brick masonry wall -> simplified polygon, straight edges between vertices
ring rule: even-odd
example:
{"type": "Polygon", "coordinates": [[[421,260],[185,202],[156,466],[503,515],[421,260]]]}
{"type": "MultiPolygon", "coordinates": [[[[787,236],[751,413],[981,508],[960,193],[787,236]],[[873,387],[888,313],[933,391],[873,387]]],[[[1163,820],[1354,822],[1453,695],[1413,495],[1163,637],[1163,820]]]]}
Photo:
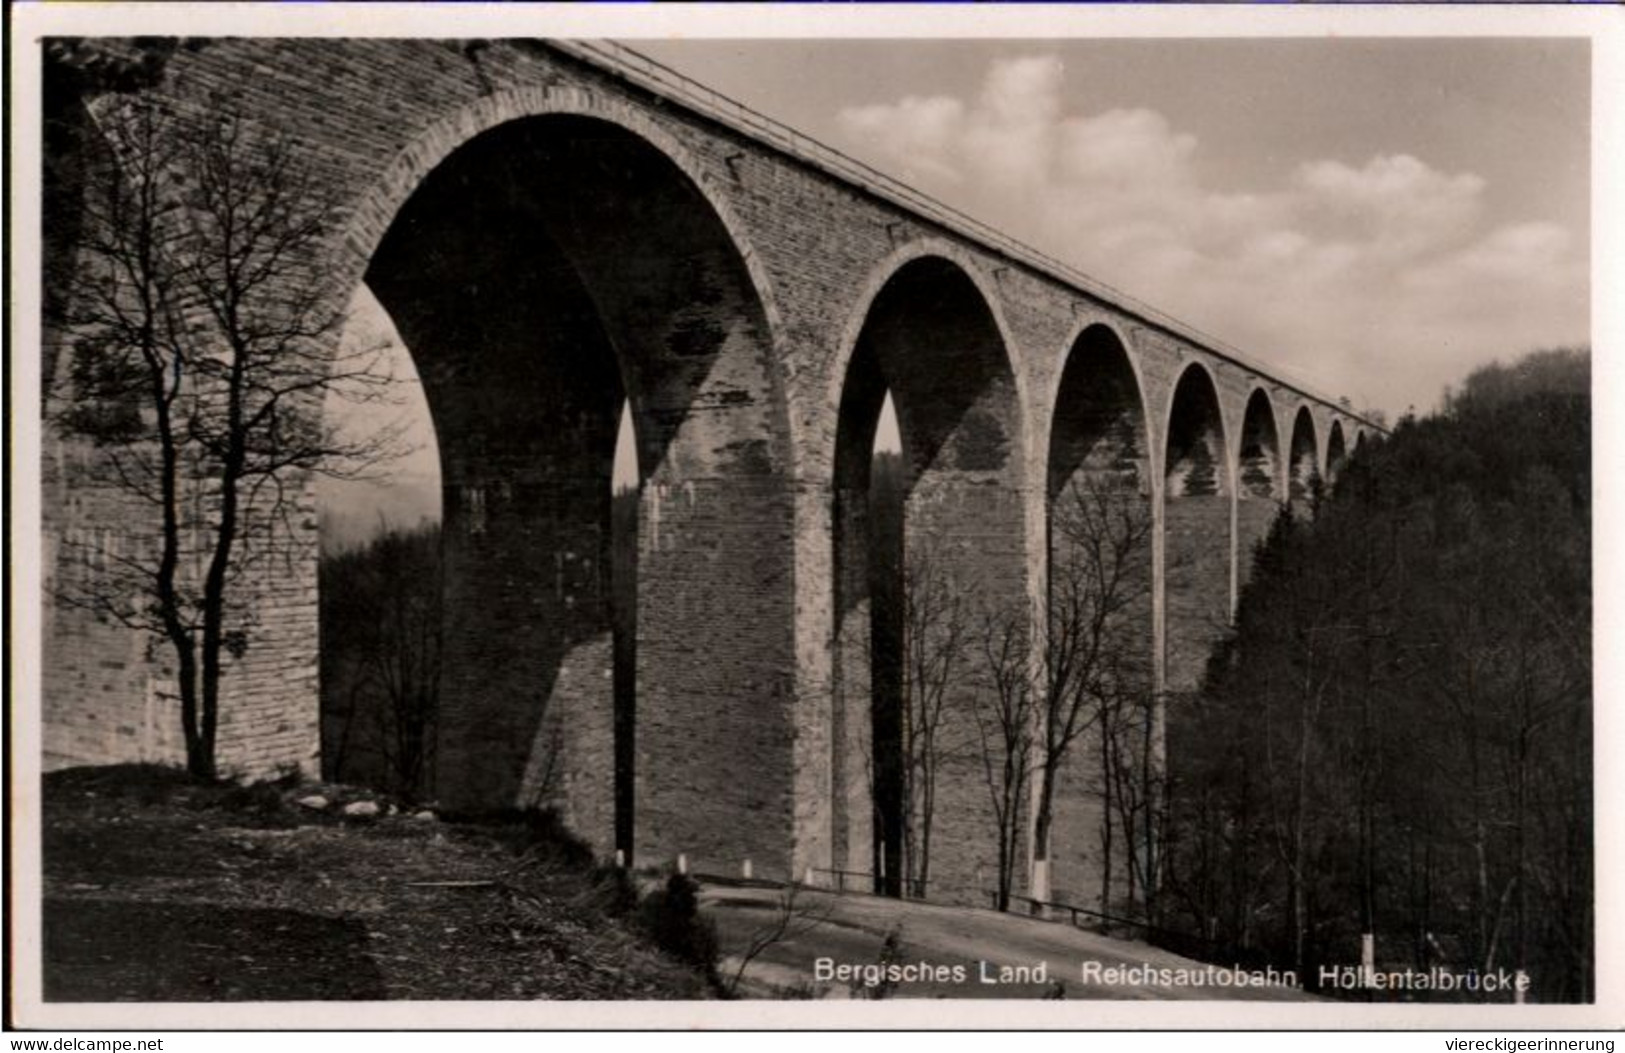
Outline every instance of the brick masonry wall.
{"type": "MultiPolygon", "coordinates": [[[[172,654],[166,641],[151,633],[127,628],[80,605],[86,596],[122,594],[110,569],[153,548],[150,532],[133,529],[152,507],[108,479],[105,458],[82,442],[47,434],[47,492],[64,496],[45,503],[44,689],[41,705],[44,768],[137,761],[179,765],[186,759],[172,654]]],[[[228,627],[243,625],[243,612],[249,612],[250,645],[240,658],[225,658],[215,761],[222,773],[257,779],[296,769],[314,775],[319,767],[314,560],[316,521],[313,488],[294,479],[293,511],[269,540],[257,542],[258,564],[272,572],[252,575],[240,588],[235,616],[228,618],[228,627]],[[309,564],[313,574],[278,574],[277,568],[309,564]]]]}
{"type": "Polygon", "coordinates": [[[1224,633],[1229,620],[1230,561],[1228,556],[1230,504],[1229,495],[1182,497],[1168,502],[1164,521],[1167,570],[1165,602],[1167,620],[1166,673],[1169,692],[1193,692],[1200,684],[1212,642],[1224,633]]]}
{"type": "MultiPolygon", "coordinates": [[[[644,861],[686,851],[697,866],[733,871],[748,855],[762,874],[855,860],[856,827],[837,837],[836,793],[851,806],[855,721],[834,718],[835,552],[830,521],[839,408],[849,360],[878,292],[912,259],[949,262],[985,304],[1010,380],[1001,426],[1012,476],[941,522],[969,545],[969,572],[1005,598],[1044,595],[1045,475],[1061,370],[1078,332],[1102,323],[1121,336],[1143,394],[1154,465],[1166,440],[1169,391],[1184,365],[1199,361],[1215,376],[1229,436],[1257,375],[1156,326],[691,112],[541,46],[497,41],[468,52],[457,41],[215,40],[173,58],[163,90],[203,108],[235,97],[259,120],[293,136],[351,204],[349,227],[335,234],[334,293],[348,298],[410,194],[456,149],[483,132],[535,114],[577,114],[613,126],[665,159],[680,176],[657,182],[680,217],[638,211],[602,186],[583,202],[576,241],[555,221],[549,228],[590,286],[638,420],[646,477],[640,528],[637,838],[644,861]],[[623,267],[647,244],[701,246],[694,274],[722,276],[699,294],[697,312],[640,300],[623,267]],[[590,231],[617,233],[589,253],[590,231]]],[[[264,588],[268,644],[232,674],[244,708],[232,718],[230,755],[244,765],[309,764],[316,735],[314,556],[264,588]]],[[[53,609],[47,619],[49,749],[60,762],[128,757],[148,678],[134,646],[72,611],[53,609]]],[[[1212,619],[1226,617],[1230,586],[1229,497],[1169,500],[1157,567],[1170,687],[1192,683],[1212,619]]],[[[560,665],[555,690],[570,760],[563,803],[600,847],[607,831],[607,640],[589,617],[560,665]]],[[[499,788],[534,784],[539,744],[535,715],[508,715],[492,726],[521,730],[442,751],[441,789],[478,798],[521,790],[481,788],[493,754],[505,755],[499,788]]],[[[513,646],[481,659],[473,639],[522,617],[497,605],[485,621],[477,609],[503,590],[539,587],[550,563],[511,563],[495,554],[467,573],[447,612],[470,643],[466,658],[483,678],[513,646]]],[[[943,878],[976,882],[990,828],[984,806],[956,788],[943,803],[943,878]]],[[[48,538],[114,528],[119,516],[86,497],[75,472],[48,474],[48,538]]],[[[1270,394],[1279,422],[1300,397],[1275,386],[1270,394]]],[[[679,276],[657,269],[639,280],[658,287],[679,276]]],[[[1321,435],[1337,410],[1315,404],[1321,435]]],[[[443,449],[461,441],[438,420],[443,449]]],[[[498,711],[529,705],[518,691],[498,711]]]]}
{"type": "Polygon", "coordinates": [[[834,642],[832,690],[832,851],[830,868],[875,878],[885,867],[877,858],[875,813],[876,807],[875,705],[885,703],[877,700],[872,660],[877,654],[874,619],[876,606],[874,575],[896,560],[873,551],[877,545],[868,489],[855,485],[841,488],[837,500],[835,543],[840,553],[837,608],[839,620],[834,642]]]}

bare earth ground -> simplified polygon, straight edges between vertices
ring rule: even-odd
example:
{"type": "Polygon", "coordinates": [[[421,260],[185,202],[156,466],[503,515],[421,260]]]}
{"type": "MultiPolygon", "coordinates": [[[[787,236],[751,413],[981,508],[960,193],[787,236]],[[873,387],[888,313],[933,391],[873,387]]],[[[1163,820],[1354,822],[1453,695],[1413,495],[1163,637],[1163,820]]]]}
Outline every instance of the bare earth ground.
{"type": "MultiPolygon", "coordinates": [[[[1293,987],[1163,986],[1087,983],[1083,979],[1083,963],[1096,960],[1104,966],[1145,964],[1172,969],[1207,969],[1203,964],[1145,944],[1110,938],[1058,923],[975,908],[954,908],[868,896],[800,892],[794,905],[797,927],[813,926],[802,935],[772,945],[749,964],[738,990],[744,996],[825,998],[874,997],[872,989],[848,983],[816,980],[815,961],[821,957],[858,966],[879,963],[888,932],[899,932],[894,962],[965,966],[966,981],[901,984],[884,996],[898,998],[1240,999],[1295,1000],[1308,997],[1293,987]],[[1045,983],[986,983],[981,980],[983,961],[988,975],[997,978],[1000,965],[1033,967],[1045,962],[1045,983]]],[[[718,968],[726,982],[736,974],[741,947],[749,946],[751,934],[769,928],[777,915],[781,893],[775,888],[709,886],[702,895],[702,905],[716,920],[726,957],[718,968]]]]}
{"type": "Polygon", "coordinates": [[[701,974],[663,955],[604,909],[583,870],[537,852],[522,853],[518,829],[414,819],[406,815],[348,818],[301,808],[291,800],[313,789],[194,785],[178,772],[125,767],[65,771],[46,777],[44,822],[44,996],[49,1001],[412,999],[646,999],[711,997],[701,974]]]}

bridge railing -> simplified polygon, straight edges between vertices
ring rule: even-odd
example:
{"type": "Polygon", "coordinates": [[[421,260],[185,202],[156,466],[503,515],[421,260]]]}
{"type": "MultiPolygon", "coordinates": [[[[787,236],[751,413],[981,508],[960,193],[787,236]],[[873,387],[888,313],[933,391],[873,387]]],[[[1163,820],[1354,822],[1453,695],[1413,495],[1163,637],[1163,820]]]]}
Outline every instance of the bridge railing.
{"type": "MultiPolygon", "coordinates": [[[[876,878],[872,872],[847,870],[830,868],[809,868],[814,875],[828,877],[831,881],[830,888],[838,892],[854,891],[874,894],[876,878]]],[[[906,898],[924,900],[926,892],[926,883],[918,879],[904,878],[903,882],[906,898]]]]}
{"type": "Polygon", "coordinates": [[[830,887],[835,891],[844,893],[850,891],[873,892],[875,880],[873,873],[831,868],[810,868],[813,875],[830,878],[830,887]]]}
{"type": "Polygon", "coordinates": [[[813,166],[886,199],[1092,297],[1124,309],[1144,321],[1182,337],[1261,376],[1286,383],[1303,394],[1375,427],[1371,422],[1284,367],[1264,365],[1242,350],[1171,316],[1133,296],[1044,253],[963,212],[699,82],[630,47],[610,40],[553,39],[540,43],[680,103],[813,166]]]}
{"type": "MultiPolygon", "coordinates": [[[[1114,927],[1133,929],[1147,942],[1168,951],[1203,960],[1214,960],[1214,954],[1221,949],[1219,942],[1177,929],[1164,928],[1139,918],[1130,918],[1055,900],[1039,900],[1027,895],[1011,894],[1011,903],[1025,903],[1032,916],[1066,916],[1072,928],[1083,928],[1093,922],[1100,928],[1114,927]]],[[[993,908],[998,907],[998,892],[993,891],[993,908]]]]}
{"type": "MultiPolygon", "coordinates": [[[[1048,921],[1064,920],[1074,928],[1089,928],[1091,922],[1097,929],[1114,928],[1134,929],[1145,941],[1177,954],[1208,960],[1221,948],[1219,943],[1179,929],[1164,928],[1141,918],[1129,918],[1058,900],[1042,900],[1012,892],[1005,913],[1048,921]]],[[[824,877],[830,881],[815,883],[822,889],[839,894],[879,895],[874,888],[874,873],[812,865],[808,870],[809,877],[824,877]]],[[[784,887],[786,882],[724,874],[697,874],[697,879],[727,886],[784,887]]],[[[999,890],[968,886],[945,886],[935,890],[985,895],[990,910],[999,910],[999,890]]],[[[925,900],[926,882],[907,879],[904,900],[925,900]]]]}
{"type": "MultiPolygon", "coordinates": [[[[1162,927],[1145,920],[1117,915],[1061,901],[1043,900],[1011,892],[1008,907],[1003,913],[1058,923],[1063,920],[1073,928],[1088,928],[1093,924],[1097,930],[1114,928],[1134,930],[1146,942],[1188,957],[1211,961],[1221,948],[1219,943],[1188,932],[1162,927]]],[[[871,872],[829,868],[809,868],[809,875],[828,880],[816,883],[821,889],[839,894],[858,894],[875,896],[875,875],[871,872]]],[[[784,887],[780,881],[697,874],[699,879],[731,886],[784,887]]],[[[999,891],[994,888],[963,886],[937,887],[936,892],[951,891],[986,896],[988,909],[999,911],[999,891]]],[[[910,879],[904,900],[925,901],[925,884],[910,879]]]]}

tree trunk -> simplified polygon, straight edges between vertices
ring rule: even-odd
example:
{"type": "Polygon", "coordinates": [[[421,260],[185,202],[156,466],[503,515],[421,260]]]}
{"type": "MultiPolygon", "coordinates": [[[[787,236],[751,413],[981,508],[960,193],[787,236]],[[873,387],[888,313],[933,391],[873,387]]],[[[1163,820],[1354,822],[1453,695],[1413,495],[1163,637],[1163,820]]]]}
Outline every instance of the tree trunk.
{"type": "Polygon", "coordinates": [[[1102,846],[1100,908],[1102,913],[1111,913],[1111,902],[1114,827],[1113,810],[1116,806],[1115,796],[1113,790],[1115,780],[1112,744],[1111,720],[1107,719],[1108,709],[1103,707],[1101,726],[1102,819],[1101,828],[1102,846]]]}

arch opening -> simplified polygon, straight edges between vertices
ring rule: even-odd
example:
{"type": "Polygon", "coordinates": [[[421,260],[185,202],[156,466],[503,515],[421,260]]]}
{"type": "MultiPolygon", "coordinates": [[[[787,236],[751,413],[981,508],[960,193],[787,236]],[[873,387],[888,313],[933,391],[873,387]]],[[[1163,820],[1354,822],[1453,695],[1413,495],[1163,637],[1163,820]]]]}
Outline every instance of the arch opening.
{"type": "Polygon", "coordinates": [[[455,807],[550,805],[596,849],[658,855],[680,845],[697,864],[736,865],[739,853],[788,869],[789,816],[759,806],[764,788],[741,783],[720,761],[685,746],[700,729],[721,741],[755,737],[764,753],[790,748],[787,728],[753,713],[712,664],[692,662],[692,653],[746,651],[744,682],[755,664],[776,666],[789,636],[786,598],[769,592],[741,601],[734,581],[761,571],[741,537],[777,520],[764,506],[780,474],[763,350],[771,341],[763,309],[738,248],[699,188],[660,150],[623,127],[597,118],[556,114],[517,119],[479,134],[441,161],[404,202],[370,260],[365,281],[395,323],[422,376],[443,453],[445,649],[437,771],[440,798],[455,807]],[[713,804],[704,831],[690,800],[701,795],[713,804]],[[723,489],[738,494],[727,510],[705,499],[723,489]]]}
{"type": "Polygon", "coordinates": [[[386,314],[363,285],[351,298],[339,341],[341,361],[369,363],[372,379],[390,378],[390,398],[368,402],[365,390],[349,393],[342,379],[326,395],[322,413],[346,445],[375,445],[382,453],[381,469],[361,476],[321,475],[313,483],[318,525],[318,637],[321,776],[326,780],[374,787],[412,801],[432,798],[442,613],[440,553],[441,481],[439,449],[422,386],[411,357],[386,314]]]}
{"type": "Polygon", "coordinates": [[[1341,421],[1334,421],[1331,426],[1328,437],[1326,475],[1328,483],[1334,483],[1347,458],[1345,439],[1341,421]]]}
{"type": "Polygon", "coordinates": [[[1283,464],[1273,408],[1266,392],[1261,388],[1253,391],[1246,405],[1238,454],[1237,477],[1237,563],[1238,589],[1245,584],[1253,568],[1253,555],[1256,545],[1266,536],[1283,500],[1283,464]]]}
{"type": "Polygon", "coordinates": [[[1136,798],[1125,788],[1138,784],[1133,772],[1148,759],[1144,747],[1154,719],[1153,540],[1152,479],[1144,402],[1128,352],[1111,328],[1093,324],[1077,337],[1065,362],[1051,424],[1046,498],[1047,620],[1038,645],[1048,693],[1077,702],[1060,704],[1057,723],[1063,730],[1070,716],[1083,729],[1066,753],[1056,779],[1049,829],[1035,822],[1033,854],[1050,899],[1074,903],[1099,903],[1105,911],[1136,897],[1131,859],[1139,836],[1136,798]]]}
{"type": "Polygon", "coordinates": [[[1025,592],[1019,408],[1013,375],[996,321],[976,285],[956,264],[926,256],[899,267],[870,304],[847,367],[840,398],[834,469],[835,626],[835,866],[870,876],[880,894],[943,897],[965,894],[992,865],[984,849],[988,806],[968,756],[951,755],[950,745],[976,733],[968,652],[978,601],[992,608],[1021,603],[1025,592]],[[898,453],[877,453],[877,437],[886,405],[895,407],[898,453]]]}
{"type": "Polygon", "coordinates": [[[1311,499],[1319,480],[1318,457],[1318,444],[1313,420],[1307,407],[1300,407],[1294,419],[1289,467],[1289,501],[1293,514],[1302,516],[1310,511],[1311,499]]]}
{"type": "Polygon", "coordinates": [[[1273,411],[1268,396],[1261,388],[1249,397],[1244,417],[1238,465],[1239,499],[1279,500],[1280,451],[1273,411]]]}
{"type": "Polygon", "coordinates": [[[1223,421],[1216,389],[1209,373],[1197,364],[1187,368],[1176,386],[1169,416],[1164,465],[1164,526],[1165,684],[1170,693],[1193,692],[1200,682],[1212,643],[1229,624],[1231,587],[1231,495],[1223,421]]]}

